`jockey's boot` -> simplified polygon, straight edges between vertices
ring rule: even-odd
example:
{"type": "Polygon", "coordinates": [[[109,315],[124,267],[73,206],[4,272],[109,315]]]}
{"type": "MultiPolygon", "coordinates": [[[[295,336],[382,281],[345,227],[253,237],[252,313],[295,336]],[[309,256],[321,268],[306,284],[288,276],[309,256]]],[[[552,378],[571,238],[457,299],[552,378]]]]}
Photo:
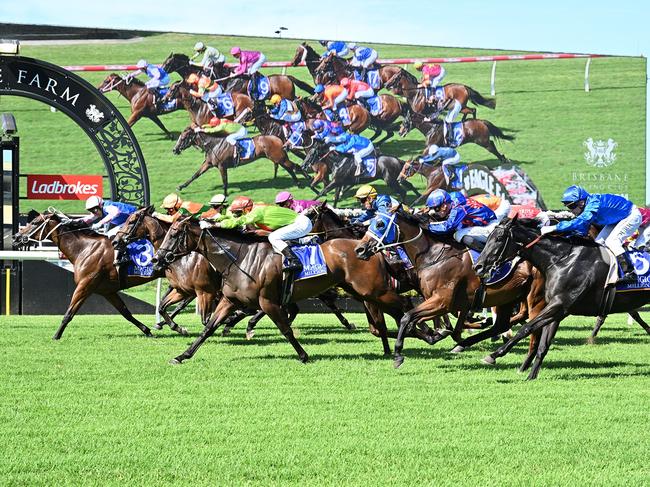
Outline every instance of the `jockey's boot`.
{"type": "Polygon", "coordinates": [[[457,180],[457,176],[455,168],[451,166],[448,171],[448,183],[447,183],[450,188],[454,188],[457,180]]]}
{"type": "Polygon", "coordinates": [[[462,239],[462,243],[466,245],[469,248],[479,252],[482,252],[485,246],[485,243],[480,241],[473,237],[469,235],[465,235],[462,239]]]}
{"type": "Polygon", "coordinates": [[[234,147],[233,162],[233,166],[236,167],[240,162],[240,155],[238,145],[236,141],[234,147]]]}
{"type": "Polygon", "coordinates": [[[258,80],[260,75],[257,71],[251,75],[251,84],[250,82],[251,90],[251,96],[256,99],[257,99],[257,92],[258,80]]]}
{"type": "Polygon", "coordinates": [[[632,284],[637,281],[637,277],[634,271],[634,266],[627,260],[626,254],[622,254],[615,257],[622,270],[624,275],[618,279],[617,284],[632,284]]]}
{"type": "Polygon", "coordinates": [[[303,268],[302,264],[298,258],[293,252],[291,248],[288,246],[282,250],[282,254],[287,260],[287,264],[285,269],[297,272],[301,272],[303,268]]]}
{"type": "Polygon", "coordinates": [[[360,177],[363,172],[363,165],[362,161],[356,161],[355,159],[355,163],[356,169],[354,175],[356,177],[360,177]]]}

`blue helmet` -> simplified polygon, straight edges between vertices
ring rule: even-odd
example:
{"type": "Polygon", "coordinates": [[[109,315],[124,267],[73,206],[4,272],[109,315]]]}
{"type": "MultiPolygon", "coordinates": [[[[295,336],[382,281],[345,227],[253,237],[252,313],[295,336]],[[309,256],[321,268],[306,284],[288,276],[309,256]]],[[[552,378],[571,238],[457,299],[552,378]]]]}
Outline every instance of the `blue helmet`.
{"type": "Polygon", "coordinates": [[[325,127],[325,123],[323,120],[319,119],[318,119],[313,122],[313,129],[316,130],[320,131],[321,130],[325,127]]]}
{"type": "Polygon", "coordinates": [[[585,189],[580,186],[572,185],[565,190],[561,198],[561,202],[566,203],[573,203],[578,201],[587,199],[590,195],[585,189]]]}
{"type": "Polygon", "coordinates": [[[448,192],[441,189],[437,189],[431,193],[428,197],[426,201],[426,206],[430,208],[437,208],[445,203],[451,203],[451,198],[448,192]]]}
{"type": "Polygon", "coordinates": [[[321,84],[317,84],[314,88],[314,92],[317,93],[322,93],[324,90],[324,86],[321,84]]]}

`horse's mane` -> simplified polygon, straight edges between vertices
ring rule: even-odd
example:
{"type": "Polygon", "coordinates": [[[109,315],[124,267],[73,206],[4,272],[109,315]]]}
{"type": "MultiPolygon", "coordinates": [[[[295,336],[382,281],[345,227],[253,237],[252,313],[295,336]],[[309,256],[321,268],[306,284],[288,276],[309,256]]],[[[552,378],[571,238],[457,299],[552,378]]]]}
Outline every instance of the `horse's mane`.
{"type": "Polygon", "coordinates": [[[428,231],[426,218],[421,218],[408,212],[402,208],[400,208],[396,211],[399,217],[407,222],[420,228],[426,232],[428,236],[441,243],[454,246],[463,246],[460,244],[455,240],[454,240],[452,235],[434,234],[428,231]]]}
{"type": "Polygon", "coordinates": [[[417,85],[418,84],[418,80],[417,79],[413,74],[404,69],[400,67],[402,75],[403,75],[407,78],[409,82],[417,85]]]}
{"type": "Polygon", "coordinates": [[[145,83],[139,79],[135,77],[130,77],[128,83],[125,83],[127,86],[132,84],[138,86],[142,87],[145,86],[145,83]]]}
{"type": "MultiPolygon", "coordinates": [[[[579,235],[568,235],[564,236],[554,235],[547,235],[547,237],[559,242],[569,243],[573,245],[577,245],[589,247],[599,247],[600,245],[595,242],[592,238],[579,235]]],[[[517,218],[516,224],[529,230],[533,230],[538,234],[540,221],[533,218],[517,218]]]]}
{"type": "Polygon", "coordinates": [[[99,237],[106,238],[106,236],[98,233],[91,229],[87,223],[83,221],[69,219],[69,221],[63,221],[61,217],[69,218],[68,216],[62,213],[58,211],[45,211],[42,215],[50,216],[53,220],[61,223],[60,228],[66,232],[73,232],[82,235],[95,238],[99,237]]]}

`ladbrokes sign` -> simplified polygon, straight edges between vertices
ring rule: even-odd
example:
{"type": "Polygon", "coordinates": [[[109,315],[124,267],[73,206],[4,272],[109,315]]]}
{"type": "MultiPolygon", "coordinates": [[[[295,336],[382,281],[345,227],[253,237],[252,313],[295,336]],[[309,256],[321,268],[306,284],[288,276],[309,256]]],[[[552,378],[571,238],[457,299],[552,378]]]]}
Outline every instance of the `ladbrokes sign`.
{"type": "Polygon", "coordinates": [[[103,196],[103,190],[102,175],[36,175],[27,175],[27,199],[68,200],[84,200],[94,195],[103,196]]]}

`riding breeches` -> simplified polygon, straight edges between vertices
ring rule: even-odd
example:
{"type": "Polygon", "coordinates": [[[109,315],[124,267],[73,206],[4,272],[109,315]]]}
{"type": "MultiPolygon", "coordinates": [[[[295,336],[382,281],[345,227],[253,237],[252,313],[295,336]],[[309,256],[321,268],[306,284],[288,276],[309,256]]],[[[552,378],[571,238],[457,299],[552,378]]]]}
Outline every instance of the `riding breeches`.
{"type": "Polygon", "coordinates": [[[461,159],[460,154],[456,153],[453,157],[445,159],[442,162],[442,168],[444,173],[448,183],[449,177],[453,168],[448,167],[459,163],[461,159]]]}
{"type": "Polygon", "coordinates": [[[441,66],[441,70],[439,74],[435,77],[431,79],[430,80],[430,86],[432,90],[436,90],[435,89],[440,83],[445,76],[446,75],[446,71],[441,66]]]}
{"type": "Polygon", "coordinates": [[[509,215],[511,208],[511,204],[503,197],[499,205],[494,211],[496,218],[497,223],[501,222],[503,219],[509,215]]]}
{"type": "Polygon", "coordinates": [[[648,225],[644,228],[639,228],[640,235],[639,236],[636,240],[634,244],[634,248],[639,248],[647,245],[647,243],[650,239],[650,225],[648,225]]]}
{"type": "Polygon", "coordinates": [[[615,224],[607,225],[603,228],[596,238],[595,241],[606,246],[617,256],[624,254],[623,242],[635,232],[641,224],[642,218],[641,213],[634,204],[630,213],[627,217],[615,224]]]}
{"type": "Polygon", "coordinates": [[[452,123],[457,116],[460,112],[462,108],[462,105],[456,100],[454,100],[453,104],[453,108],[449,111],[445,117],[445,122],[450,123],[452,123]]]}
{"type": "Polygon", "coordinates": [[[468,236],[472,237],[476,240],[482,243],[485,243],[493,229],[497,226],[497,222],[495,221],[490,224],[485,226],[475,226],[465,227],[458,230],[454,233],[454,239],[458,242],[462,242],[463,237],[468,236]]]}
{"type": "Polygon", "coordinates": [[[294,222],[278,229],[272,232],[268,235],[268,239],[276,253],[281,253],[288,245],[285,240],[297,239],[305,236],[312,230],[312,222],[306,215],[298,214],[294,222]]]}
{"type": "Polygon", "coordinates": [[[229,144],[234,146],[238,140],[242,139],[247,137],[248,135],[247,131],[245,127],[240,128],[237,132],[231,134],[226,137],[226,142],[230,143],[229,144]]]}
{"type": "Polygon", "coordinates": [[[374,146],[371,142],[367,147],[364,148],[354,152],[354,157],[356,164],[360,164],[364,158],[370,155],[374,152],[374,146]]]}
{"type": "Polygon", "coordinates": [[[251,65],[247,73],[251,75],[259,71],[263,64],[266,60],[266,58],[264,54],[260,54],[260,56],[258,60],[251,65]]]}
{"type": "Polygon", "coordinates": [[[373,89],[371,88],[370,88],[366,90],[358,91],[354,94],[354,98],[358,100],[359,99],[363,99],[373,97],[375,94],[373,89]]]}
{"type": "Polygon", "coordinates": [[[338,110],[338,105],[346,100],[348,94],[347,90],[343,90],[332,102],[332,109],[334,110],[338,110]]]}

